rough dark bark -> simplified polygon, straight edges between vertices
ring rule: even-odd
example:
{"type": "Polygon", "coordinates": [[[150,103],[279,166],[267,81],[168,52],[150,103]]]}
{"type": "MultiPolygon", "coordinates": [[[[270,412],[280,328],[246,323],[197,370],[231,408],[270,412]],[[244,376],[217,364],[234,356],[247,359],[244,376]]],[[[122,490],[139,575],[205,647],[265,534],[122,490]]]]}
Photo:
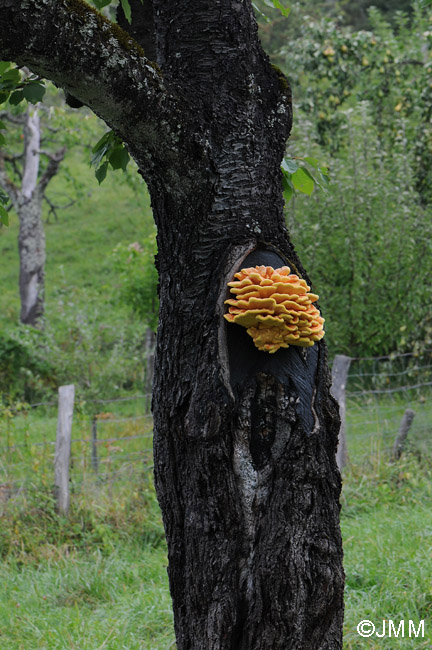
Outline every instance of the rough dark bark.
{"type": "MultiPolygon", "coordinates": [[[[93,47],[95,33],[80,27],[70,35],[89,56],[91,71],[79,52],[79,75],[74,75],[74,95],[85,101],[125,139],[149,186],[158,234],[158,267],[160,275],[160,323],[158,332],[153,405],[156,485],[168,542],[170,581],[178,650],[341,650],[343,574],[339,514],[340,477],[335,460],[339,421],[335,403],[330,394],[325,345],[321,342],[308,350],[291,347],[271,355],[257,351],[244,329],[223,320],[226,284],[244,264],[288,265],[308,279],[292,247],[284,223],[280,165],[291,126],[291,97],[286,79],[271,66],[260,45],[249,0],[153,0],[157,61],[162,70],[151,90],[150,64],[133,52],[125,65],[117,65],[119,44],[110,43],[111,75],[105,74],[109,63],[93,47]],[[133,77],[135,68],[147,90],[143,93],[133,77]],[[114,110],[110,99],[115,95],[120,105],[114,110]],[[109,95],[104,105],[99,88],[109,95]],[[119,84],[127,78],[133,87],[119,84]],[[89,83],[99,92],[89,93],[89,83]]],[[[49,66],[40,52],[19,57],[40,72],[56,74],[56,82],[72,91],[58,45],[56,62],[49,66]]],[[[76,1],[57,0],[55,11],[63,11],[63,19],[75,22],[76,1]]],[[[54,0],[34,0],[40,11],[54,0]]],[[[0,0],[0,7],[13,5],[15,0],[0,0]]],[[[71,45],[67,55],[75,56],[71,45]]]]}

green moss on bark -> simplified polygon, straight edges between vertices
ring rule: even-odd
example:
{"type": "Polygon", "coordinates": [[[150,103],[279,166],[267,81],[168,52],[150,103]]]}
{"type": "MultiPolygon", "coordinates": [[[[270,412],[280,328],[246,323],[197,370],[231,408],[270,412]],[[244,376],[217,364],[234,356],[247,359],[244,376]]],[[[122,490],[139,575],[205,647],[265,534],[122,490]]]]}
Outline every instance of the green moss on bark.
{"type": "Polygon", "coordinates": [[[281,69],[277,66],[273,64],[271,64],[272,69],[276,72],[278,79],[280,85],[286,94],[291,94],[291,90],[287,79],[281,69]]]}
{"type": "Polygon", "coordinates": [[[90,17],[95,17],[99,31],[100,38],[106,42],[112,37],[129,53],[135,53],[141,57],[145,56],[144,50],[131,36],[118,25],[110,21],[106,18],[98,11],[90,6],[83,0],[65,0],[66,7],[77,16],[86,24],[90,17]]]}

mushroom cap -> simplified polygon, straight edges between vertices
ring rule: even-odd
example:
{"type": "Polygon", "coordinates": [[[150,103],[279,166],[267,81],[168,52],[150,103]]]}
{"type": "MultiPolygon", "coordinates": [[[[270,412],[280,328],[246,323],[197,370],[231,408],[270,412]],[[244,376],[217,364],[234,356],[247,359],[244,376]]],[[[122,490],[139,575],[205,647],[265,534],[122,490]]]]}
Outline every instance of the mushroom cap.
{"type": "Polygon", "coordinates": [[[290,345],[309,347],[324,336],[323,325],[324,321],[314,303],[318,300],[318,296],[310,292],[310,288],[304,280],[295,274],[286,266],[276,269],[270,266],[256,266],[242,269],[234,275],[235,280],[227,283],[233,296],[224,302],[230,307],[224,316],[227,321],[247,328],[247,332],[252,338],[256,347],[260,350],[273,353],[282,348],[286,348],[290,345]]]}

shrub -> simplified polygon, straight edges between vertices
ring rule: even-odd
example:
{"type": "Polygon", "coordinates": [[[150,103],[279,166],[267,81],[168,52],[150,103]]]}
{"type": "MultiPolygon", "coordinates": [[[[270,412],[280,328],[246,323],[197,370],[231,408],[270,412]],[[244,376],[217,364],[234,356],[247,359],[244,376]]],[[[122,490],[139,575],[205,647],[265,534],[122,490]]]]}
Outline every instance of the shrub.
{"type": "Polygon", "coordinates": [[[30,327],[22,325],[16,328],[0,333],[0,391],[6,401],[12,401],[18,397],[29,402],[42,398],[54,387],[56,379],[55,369],[49,358],[49,347],[47,338],[43,333],[30,327]]]}

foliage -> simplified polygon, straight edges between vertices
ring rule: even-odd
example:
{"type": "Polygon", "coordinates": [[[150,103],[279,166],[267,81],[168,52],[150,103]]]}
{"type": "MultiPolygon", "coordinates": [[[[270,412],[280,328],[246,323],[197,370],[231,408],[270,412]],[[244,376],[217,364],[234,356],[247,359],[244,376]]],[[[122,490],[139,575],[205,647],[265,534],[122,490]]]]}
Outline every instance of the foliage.
{"type": "Polygon", "coordinates": [[[130,308],[141,321],[155,332],[157,327],[158,315],[158,304],[157,291],[158,277],[154,262],[156,251],[156,240],[154,235],[146,239],[141,243],[135,242],[129,245],[118,244],[113,251],[111,257],[112,268],[118,273],[120,281],[118,289],[118,296],[121,302],[130,308]]]}
{"type": "Polygon", "coordinates": [[[384,15],[387,20],[392,21],[397,20],[397,16],[400,12],[404,12],[409,15],[412,11],[412,0],[392,0],[392,3],[387,0],[358,0],[354,3],[349,0],[342,0],[341,7],[346,22],[351,25],[356,29],[366,29],[370,27],[369,14],[371,7],[375,7],[384,15]]]}
{"type": "Polygon", "coordinates": [[[130,157],[125,146],[113,131],[107,131],[92,149],[93,156],[90,163],[96,168],[95,173],[96,178],[100,185],[106,177],[109,165],[113,170],[122,169],[125,173],[130,157]]]}
{"type": "MultiPolygon", "coordinates": [[[[131,9],[130,5],[129,0],[120,0],[120,3],[125,16],[129,23],[131,22],[131,9]]],[[[92,2],[97,9],[100,10],[113,4],[113,0],[92,0],[92,2]]]]}
{"type": "Polygon", "coordinates": [[[0,332],[0,392],[3,396],[3,400],[10,401],[18,397],[27,401],[34,399],[54,387],[56,380],[55,368],[50,358],[48,342],[43,333],[33,328],[22,325],[18,327],[0,332]]]}
{"type": "Polygon", "coordinates": [[[139,473],[134,478],[128,477],[127,486],[116,492],[117,502],[113,502],[101,487],[95,494],[97,503],[76,494],[72,495],[70,512],[67,518],[57,513],[52,487],[45,480],[28,484],[25,491],[10,498],[6,505],[0,504],[2,512],[2,528],[0,532],[0,558],[13,557],[22,561],[36,562],[41,560],[49,548],[54,546],[60,548],[65,552],[98,550],[103,553],[111,553],[117,545],[127,542],[135,545],[159,547],[165,541],[160,520],[160,513],[153,485],[148,476],[139,473]]]}
{"type": "Polygon", "coordinates": [[[374,32],[352,32],[328,20],[312,21],[305,26],[304,33],[287,55],[297,105],[297,120],[293,132],[290,154],[307,149],[311,157],[327,162],[332,180],[328,193],[304,200],[299,196],[287,211],[288,224],[295,243],[314,283],[326,318],[326,336],[332,350],[353,355],[383,354],[398,349],[409,348],[430,337],[431,309],[423,295],[432,271],[431,240],[432,156],[430,51],[430,15],[415,4],[412,22],[401,16],[397,16],[397,28],[386,22],[375,9],[369,13],[374,32]]]}
{"type": "Polygon", "coordinates": [[[145,328],[143,324],[129,322],[122,310],[113,311],[110,301],[106,300],[91,305],[91,299],[85,297],[85,292],[76,292],[68,284],[57,290],[57,323],[48,322],[46,326],[46,336],[50,339],[52,347],[52,356],[55,360],[58,385],[74,382],[81,397],[88,399],[111,397],[125,390],[143,390],[143,379],[145,328]]]}
{"type": "Polygon", "coordinates": [[[32,74],[17,67],[13,63],[9,62],[0,61],[0,104],[8,102],[10,106],[15,106],[25,100],[30,103],[35,104],[41,101],[45,93],[45,86],[43,80],[36,75],[32,74]]]}
{"type": "Polygon", "coordinates": [[[285,201],[287,204],[291,198],[296,195],[297,191],[310,196],[314,190],[315,184],[326,192],[329,184],[328,169],[325,165],[320,164],[316,158],[310,157],[302,158],[284,158],[282,165],[283,189],[285,201]]]}
{"type": "Polygon", "coordinates": [[[432,43],[432,11],[422,11],[417,2],[414,6],[414,15],[411,22],[402,15],[398,15],[396,27],[388,24],[377,10],[371,10],[370,15],[373,31],[352,32],[348,29],[339,27],[334,21],[322,19],[305,24],[304,34],[297,42],[294,52],[287,52],[290,77],[296,100],[302,113],[315,122],[317,143],[334,154],[347,146],[346,134],[341,127],[344,121],[343,110],[355,107],[357,102],[369,100],[369,108],[379,129],[379,136],[385,146],[390,149],[398,136],[400,117],[406,118],[405,133],[409,147],[416,157],[412,160],[416,176],[416,186],[422,198],[429,201],[431,189],[432,134],[430,121],[432,109],[432,81],[430,55],[432,43]]]}

